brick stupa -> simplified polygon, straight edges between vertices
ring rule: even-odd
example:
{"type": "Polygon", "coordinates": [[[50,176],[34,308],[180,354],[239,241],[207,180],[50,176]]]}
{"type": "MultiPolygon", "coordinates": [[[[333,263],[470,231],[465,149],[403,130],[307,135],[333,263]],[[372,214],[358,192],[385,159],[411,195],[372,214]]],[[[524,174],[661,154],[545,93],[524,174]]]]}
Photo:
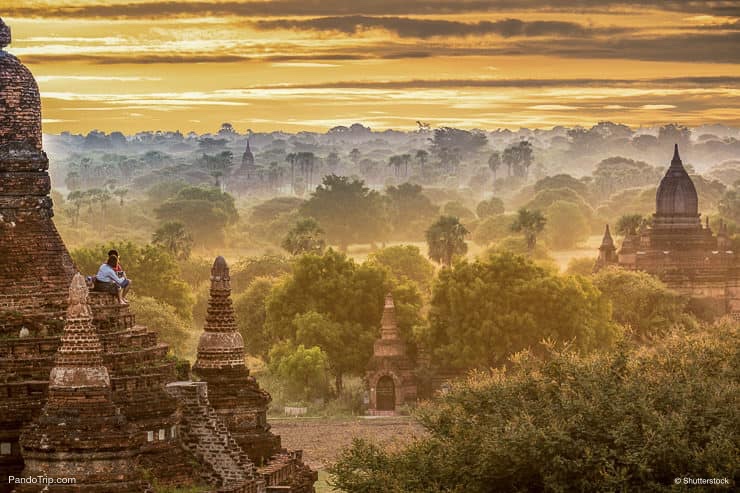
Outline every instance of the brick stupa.
{"type": "Polygon", "coordinates": [[[261,389],[245,364],[245,355],[243,338],[237,329],[230,293],[231,293],[229,270],[225,259],[219,256],[215,260],[211,272],[211,287],[204,331],[199,339],[197,359],[192,370],[197,376],[208,383],[210,403],[221,414],[231,433],[256,464],[261,464],[280,449],[280,439],[269,431],[270,427],[266,419],[267,407],[271,399],[268,393],[261,389]]]}
{"type": "Polygon", "coordinates": [[[20,477],[76,478],[74,485],[25,484],[16,488],[17,493],[47,491],[134,493],[146,491],[148,485],[142,481],[135,465],[135,457],[140,447],[135,429],[127,424],[126,419],[112,402],[110,378],[107,369],[103,364],[103,349],[92,322],[92,314],[88,302],[88,290],[84,278],[76,273],[69,288],[69,304],[64,332],[54,366],[50,373],[49,396],[40,417],[24,430],[21,441],[26,466],[20,477]]]}
{"type": "MultiPolygon", "coordinates": [[[[0,49],[0,479],[20,473],[24,466],[24,459],[19,442],[20,431],[38,416],[47,399],[49,379],[64,326],[68,303],[68,287],[77,270],[54,225],[47,157],[41,148],[41,106],[37,85],[31,73],[16,57],[0,49]]],[[[89,296],[94,325],[103,350],[102,358],[109,375],[113,402],[137,431],[137,440],[144,443],[139,452],[139,463],[152,472],[161,484],[188,484],[193,476],[192,459],[181,450],[175,434],[177,422],[177,401],[165,392],[164,384],[176,380],[175,363],[167,358],[168,346],[158,341],[156,332],[136,324],[128,306],[118,304],[114,296],[92,292],[89,296]]],[[[0,19],[0,46],[4,48],[10,41],[10,29],[0,19]]],[[[2,483],[0,492],[9,491],[8,483],[2,483]]]]}
{"type": "MultiPolygon", "coordinates": [[[[155,330],[138,324],[128,306],[119,304],[115,296],[99,292],[87,292],[87,303],[77,303],[77,293],[68,315],[70,283],[77,270],[52,221],[53,215],[47,157],[41,149],[41,110],[38,89],[31,73],[13,56],[0,49],[0,493],[12,490],[7,476],[19,476],[25,468],[29,474],[42,471],[48,477],[73,477],[82,485],[93,485],[80,491],[100,492],[139,491],[141,484],[131,478],[147,474],[161,487],[204,487],[204,482],[220,493],[263,493],[267,491],[312,492],[315,476],[303,466],[299,452],[269,450],[274,454],[262,468],[254,467],[209,403],[206,383],[180,382],[168,345],[160,341],[155,330]]],[[[10,30],[0,19],[0,48],[10,43],[10,30]]],[[[252,380],[244,383],[252,396],[256,383],[252,380]]],[[[255,431],[257,437],[268,432],[264,426],[255,431]]],[[[48,491],[68,491],[56,485],[48,491]]],[[[265,395],[257,393],[264,407],[265,395]]]]}
{"type": "Polygon", "coordinates": [[[42,151],[41,108],[38,87],[30,71],[15,57],[3,49],[12,41],[9,27],[0,18],[0,479],[20,472],[23,466],[18,440],[21,428],[39,412],[44,400],[50,372],[63,327],[67,303],[67,289],[76,269],[52,221],[53,216],[47,155],[42,151]]]}
{"type": "Polygon", "coordinates": [[[208,385],[208,397],[211,405],[225,423],[230,433],[239,445],[259,467],[258,471],[264,473],[269,486],[268,472],[275,477],[275,471],[286,470],[285,483],[293,493],[313,491],[316,474],[302,464],[300,451],[288,452],[281,448],[280,437],[272,433],[266,417],[270,396],[267,392],[260,388],[255,378],[251,376],[245,362],[245,351],[243,339],[237,328],[231,297],[229,268],[224,258],[220,256],[215,259],[211,272],[211,286],[205,326],[199,341],[196,361],[192,371],[208,385]]]}
{"type": "Polygon", "coordinates": [[[390,293],[385,296],[384,310],[381,320],[381,337],[375,341],[373,354],[367,366],[365,379],[369,390],[369,413],[375,415],[391,415],[397,413],[399,407],[405,404],[413,404],[417,397],[417,387],[414,366],[406,352],[406,346],[400,335],[397,325],[393,298],[390,293]]]}

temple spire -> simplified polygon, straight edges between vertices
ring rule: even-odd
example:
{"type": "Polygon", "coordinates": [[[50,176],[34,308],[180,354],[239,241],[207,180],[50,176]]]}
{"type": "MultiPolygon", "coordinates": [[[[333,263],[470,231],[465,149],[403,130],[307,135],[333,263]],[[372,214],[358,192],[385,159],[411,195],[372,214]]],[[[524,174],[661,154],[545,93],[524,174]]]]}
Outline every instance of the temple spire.
{"type": "Polygon", "coordinates": [[[600,248],[604,249],[605,248],[614,248],[614,242],[612,237],[610,233],[610,228],[608,224],[606,224],[605,230],[600,248]]]}
{"type": "Polygon", "coordinates": [[[674,145],[674,153],[670,164],[669,171],[674,170],[679,170],[686,173],[685,169],[682,162],[679,152],[678,144],[676,142],[674,145]]]}
{"type": "Polygon", "coordinates": [[[381,321],[381,335],[382,339],[398,339],[400,335],[397,326],[394,303],[393,298],[391,293],[387,293],[385,297],[384,309],[381,321]]]}
{"type": "Polygon", "coordinates": [[[211,272],[211,283],[210,294],[204,330],[199,342],[196,362],[194,366],[195,371],[207,368],[221,369],[228,368],[245,368],[243,339],[237,328],[231,297],[230,277],[228,265],[223,257],[219,256],[215,259],[211,272]]]}

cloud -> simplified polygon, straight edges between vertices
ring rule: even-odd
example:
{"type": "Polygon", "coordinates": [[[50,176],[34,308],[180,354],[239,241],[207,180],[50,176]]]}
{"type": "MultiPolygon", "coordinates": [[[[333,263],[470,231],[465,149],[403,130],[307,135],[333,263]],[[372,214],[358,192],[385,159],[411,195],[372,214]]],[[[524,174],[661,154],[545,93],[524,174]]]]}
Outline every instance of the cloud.
{"type": "Polygon", "coordinates": [[[465,36],[496,35],[506,38],[513,37],[530,37],[553,36],[584,37],[599,34],[613,34],[631,31],[627,28],[589,28],[577,23],[562,21],[524,21],[515,18],[493,21],[464,22],[445,20],[417,19],[398,17],[336,16],[308,19],[278,19],[254,21],[251,25],[261,30],[285,30],[339,32],[346,34],[356,34],[373,29],[383,29],[404,38],[419,38],[465,36]]]}
{"type": "Polygon", "coordinates": [[[640,106],[640,109],[647,110],[658,110],[675,109],[676,107],[675,105],[663,104],[646,104],[640,106]]]}
{"type": "Polygon", "coordinates": [[[4,15],[11,17],[96,18],[127,18],[125,19],[226,16],[255,17],[366,15],[407,15],[460,14],[480,12],[524,11],[587,12],[602,13],[611,9],[628,8],[641,8],[719,16],[740,16],[740,6],[737,2],[725,0],[548,0],[544,2],[537,0],[409,0],[390,2],[386,0],[330,0],[312,1],[298,0],[199,1],[143,1],[109,4],[101,0],[97,3],[79,1],[76,3],[70,2],[60,6],[40,4],[32,6],[10,6],[4,9],[4,15]]]}
{"type": "Polygon", "coordinates": [[[506,88],[537,88],[560,87],[612,87],[653,86],[677,88],[734,87],[740,85],[740,76],[718,76],[716,77],[689,77],[634,79],[571,78],[550,79],[416,79],[385,81],[341,81],[312,84],[288,84],[252,87],[248,89],[412,89],[455,88],[493,88],[497,87],[506,88]]]}

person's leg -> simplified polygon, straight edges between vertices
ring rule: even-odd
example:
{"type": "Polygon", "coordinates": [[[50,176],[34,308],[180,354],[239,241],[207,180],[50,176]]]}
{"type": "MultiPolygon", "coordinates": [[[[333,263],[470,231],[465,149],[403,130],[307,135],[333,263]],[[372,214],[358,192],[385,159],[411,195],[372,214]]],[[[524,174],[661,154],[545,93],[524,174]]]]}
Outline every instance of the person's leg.
{"type": "Polygon", "coordinates": [[[124,302],[128,304],[126,297],[131,285],[131,281],[128,279],[126,279],[123,284],[122,287],[122,297],[124,302]]]}
{"type": "Polygon", "coordinates": [[[126,303],[123,296],[123,289],[119,287],[118,286],[116,290],[117,294],[118,300],[120,304],[126,304],[126,303]]]}

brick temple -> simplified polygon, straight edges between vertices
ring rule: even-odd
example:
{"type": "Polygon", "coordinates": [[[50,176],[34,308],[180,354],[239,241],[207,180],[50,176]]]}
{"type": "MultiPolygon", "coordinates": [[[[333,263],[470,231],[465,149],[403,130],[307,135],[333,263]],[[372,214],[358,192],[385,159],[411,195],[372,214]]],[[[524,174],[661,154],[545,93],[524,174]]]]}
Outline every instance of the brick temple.
{"type": "Polygon", "coordinates": [[[391,293],[386,295],[381,323],[381,337],[375,341],[372,356],[366,368],[365,381],[369,391],[369,404],[368,413],[372,415],[392,415],[397,414],[400,407],[406,404],[411,406],[416,402],[417,394],[417,388],[415,366],[407,355],[406,346],[400,335],[397,325],[395,313],[395,306],[391,293]]]}
{"type": "MultiPolygon", "coordinates": [[[[14,490],[7,477],[43,473],[49,477],[74,477],[76,485],[24,485],[16,491],[87,492],[93,493],[151,491],[151,484],[167,487],[210,485],[209,490],[227,493],[312,492],[316,474],[303,464],[300,452],[281,449],[279,437],[272,435],[262,413],[270,397],[259,388],[244,366],[244,345],[235,336],[224,360],[214,359],[202,382],[180,381],[168,346],[159,340],[156,329],[137,324],[127,305],[121,305],[113,295],[88,291],[54,225],[47,157],[42,148],[40,92],[31,73],[17,58],[3,50],[12,41],[9,27],[0,19],[0,493],[14,490]],[[217,389],[210,404],[208,379],[228,381],[237,405],[232,416],[227,395],[217,389]],[[259,436],[256,456],[248,439],[259,436]]],[[[216,261],[207,332],[229,334],[233,326],[233,311],[219,271],[224,259],[216,261]]]]}
{"type": "Polygon", "coordinates": [[[676,144],[670,165],[657,190],[656,197],[656,210],[649,223],[625,236],[621,248],[617,250],[607,226],[597,262],[597,269],[609,265],[617,265],[626,269],[643,271],[658,277],[669,287],[690,298],[693,308],[705,314],[717,316],[729,314],[740,319],[740,256],[731,249],[726,226],[721,222],[716,235],[710,227],[708,221],[703,226],[698,209],[698,195],[692,180],[684,167],[676,144]]]}

